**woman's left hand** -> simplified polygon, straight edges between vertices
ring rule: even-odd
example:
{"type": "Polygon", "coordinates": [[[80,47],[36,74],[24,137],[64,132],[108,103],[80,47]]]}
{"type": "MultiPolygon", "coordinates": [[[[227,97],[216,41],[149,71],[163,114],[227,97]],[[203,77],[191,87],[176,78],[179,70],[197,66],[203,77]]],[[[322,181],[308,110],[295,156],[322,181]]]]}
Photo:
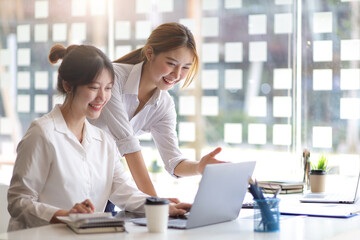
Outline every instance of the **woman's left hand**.
{"type": "Polygon", "coordinates": [[[213,151],[201,158],[201,159],[198,165],[198,171],[201,175],[206,165],[209,164],[221,163],[225,163],[225,161],[221,161],[216,159],[215,156],[221,152],[222,148],[220,146],[213,151]]]}
{"type": "Polygon", "coordinates": [[[174,204],[176,203],[170,203],[169,206],[169,215],[172,216],[176,216],[183,215],[191,209],[192,204],[186,203],[180,203],[174,204]]]}

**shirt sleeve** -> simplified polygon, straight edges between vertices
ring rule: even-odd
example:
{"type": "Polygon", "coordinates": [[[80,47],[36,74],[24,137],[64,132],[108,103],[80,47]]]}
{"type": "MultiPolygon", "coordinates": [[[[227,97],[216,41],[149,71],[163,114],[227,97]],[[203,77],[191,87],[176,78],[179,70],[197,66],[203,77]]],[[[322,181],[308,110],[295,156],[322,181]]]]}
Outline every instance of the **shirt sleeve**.
{"type": "Polygon", "coordinates": [[[55,212],[59,210],[59,208],[46,204],[38,202],[38,196],[42,189],[46,181],[49,171],[53,154],[53,149],[50,143],[45,138],[40,127],[33,124],[29,129],[24,137],[19,144],[17,150],[17,156],[10,185],[8,192],[8,210],[11,216],[11,220],[14,224],[12,229],[9,223],[9,230],[12,230],[22,228],[39,226],[48,224],[55,212]]]}
{"type": "Polygon", "coordinates": [[[146,199],[150,195],[145,194],[138,189],[129,174],[125,169],[123,165],[120,160],[120,156],[116,148],[114,171],[114,175],[112,187],[112,191],[111,195],[109,199],[116,205],[122,209],[127,211],[144,213],[144,204],[146,199]]]}
{"type": "Polygon", "coordinates": [[[106,129],[114,138],[121,155],[136,152],[141,150],[140,141],[135,137],[133,129],[129,121],[125,106],[122,99],[122,87],[120,83],[122,76],[120,71],[114,65],[115,73],[115,81],[114,85],[112,89],[112,96],[110,100],[106,105],[102,111],[100,118],[93,123],[101,128],[106,129]],[[101,125],[103,121],[107,128],[101,125]],[[99,122],[99,124],[96,123],[99,122]]]}
{"type": "Polygon", "coordinates": [[[173,177],[179,177],[174,174],[174,170],[178,164],[182,161],[186,159],[182,154],[179,148],[177,135],[176,130],[176,114],[174,105],[172,105],[165,114],[163,118],[156,124],[151,128],[151,133],[155,143],[158,149],[165,166],[165,168],[173,177]]]}

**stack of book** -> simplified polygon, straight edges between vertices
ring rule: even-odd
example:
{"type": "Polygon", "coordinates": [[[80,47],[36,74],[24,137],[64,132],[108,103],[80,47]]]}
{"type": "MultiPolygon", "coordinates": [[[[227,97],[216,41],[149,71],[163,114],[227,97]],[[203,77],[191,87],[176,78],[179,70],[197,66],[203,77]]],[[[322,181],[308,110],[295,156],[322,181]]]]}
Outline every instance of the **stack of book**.
{"type": "Polygon", "coordinates": [[[94,213],[92,214],[70,214],[70,216],[57,217],[58,219],[67,224],[68,227],[76,233],[96,233],[117,232],[125,232],[125,225],[124,221],[115,217],[111,216],[111,213],[94,213]]]}
{"type": "Polygon", "coordinates": [[[304,183],[302,182],[282,181],[258,181],[257,183],[259,187],[261,187],[263,192],[266,193],[272,194],[278,191],[279,188],[280,190],[280,194],[298,193],[302,193],[304,188],[304,183]]]}

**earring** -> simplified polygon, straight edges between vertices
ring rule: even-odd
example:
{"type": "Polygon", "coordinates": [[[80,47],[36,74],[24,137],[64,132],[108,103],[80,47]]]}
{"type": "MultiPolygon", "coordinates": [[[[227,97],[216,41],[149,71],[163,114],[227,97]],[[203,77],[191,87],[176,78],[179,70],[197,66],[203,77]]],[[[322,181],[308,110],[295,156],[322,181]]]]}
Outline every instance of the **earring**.
{"type": "Polygon", "coordinates": [[[72,90],[72,88],[66,87],[64,87],[64,89],[67,94],[71,94],[72,90]]]}

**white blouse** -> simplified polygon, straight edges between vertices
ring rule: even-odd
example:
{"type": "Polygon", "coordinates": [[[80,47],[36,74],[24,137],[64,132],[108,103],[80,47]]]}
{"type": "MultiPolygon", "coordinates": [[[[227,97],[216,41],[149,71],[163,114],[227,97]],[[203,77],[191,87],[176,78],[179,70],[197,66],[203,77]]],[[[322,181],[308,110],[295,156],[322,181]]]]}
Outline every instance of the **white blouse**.
{"type": "Polygon", "coordinates": [[[9,231],[48,224],[55,212],[61,209],[69,210],[77,203],[90,199],[95,207],[95,211],[102,212],[105,208],[108,199],[124,210],[144,212],[143,205],[146,197],[148,196],[139,191],[120,161],[120,156],[114,140],[108,134],[85,121],[83,140],[81,144],[67,126],[58,104],[51,112],[34,121],[17,147],[17,157],[8,193],[8,209],[11,216],[9,227],[9,231]]]}
{"type": "Polygon", "coordinates": [[[142,109],[134,117],[134,114],[139,105],[138,95],[138,91],[143,62],[134,65],[114,63],[115,77],[115,83],[112,92],[112,96],[110,100],[103,110],[100,117],[94,121],[92,123],[110,133],[115,139],[120,152],[122,155],[135,152],[141,150],[140,143],[136,136],[150,132],[158,149],[167,171],[174,176],[174,169],[180,162],[186,159],[180,152],[176,130],[176,115],[174,101],[168,92],[157,89],[155,93],[142,109]]]}

